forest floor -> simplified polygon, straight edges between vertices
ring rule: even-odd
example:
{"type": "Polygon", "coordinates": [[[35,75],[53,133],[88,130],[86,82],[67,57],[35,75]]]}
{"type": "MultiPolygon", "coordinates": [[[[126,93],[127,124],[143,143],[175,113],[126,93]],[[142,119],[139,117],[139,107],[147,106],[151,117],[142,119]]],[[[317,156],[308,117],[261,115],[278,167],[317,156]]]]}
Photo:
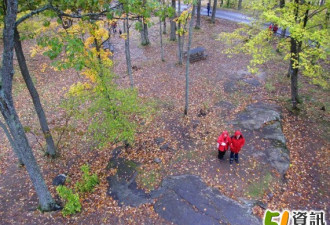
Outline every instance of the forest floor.
{"type": "MultiPolygon", "coordinates": [[[[201,30],[194,30],[192,47],[203,46],[208,54],[208,59],[191,64],[189,107],[188,116],[183,117],[185,86],[185,65],[181,66],[177,64],[177,42],[169,42],[169,34],[164,36],[165,62],[161,61],[160,54],[158,25],[154,25],[149,32],[151,45],[144,47],[139,44],[139,35],[134,31],[131,40],[131,49],[134,81],[140,96],[155,103],[156,113],[139,129],[134,146],[124,149],[119,156],[141,163],[137,180],[139,187],[149,191],[158,187],[162,179],[168,175],[191,174],[200,176],[205,183],[220,190],[223,194],[236,200],[245,199],[258,199],[274,210],[291,209],[324,210],[329,214],[329,138],[329,92],[309,84],[300,76],[300,93],[304,101],[299,114],[290,111],[290,83],[286,76],[287,64],[279,59],[271,61],[260,68],[268,77],[254,92],[246,93],[239,90],[233,93],[225,93],[223,85],[240,71],[245,71],[250,57],[243,55],[237,55],[229,58],[222,52],[226,47],[218,37],[221,32],[230,32],[239,27],[235,22],[217,19],[215,24],[210,24],[207,18],[202,18],[201,30]],[[234,131],[227,121],[231,120],[248,105],[258,101],[276,103],[282,107],[283,115],[282,124],[290,154],[291,164],[283,183],[276,172],[270,176],[263,174],[263,168],[242,149],[240,165],[229,165],[227,154],[222,162],[217,159],[216,140],[222,130],[234,131]],[[224,110],[216,106],[219,101],[226,101],[234,105],[233,109],[224,110]],[[163,144],[168,144],[168,148],[161,150],[159,145],[155,142],[155,138],[164,138],[163,144]],[[206,112],[205,116],[199,116],[201,110],[206,112]],[[155,163],[154,158],[158,158],[163,162],[155,163]]],[[[98,150],[86,130],[84,123],[69,116],[60,106],[69,87],[74,83],[82,79],[76,71],[56,72],[49,67],[50,61],[43,56],[30,57],[26,53],[29,66],[41,98],[60,156],[53,160],[44,156],[44,144],[30,97],[17,70],[14,79],[14,99],[21,121],[28,131],[28,137],[47,184],[53,195],[57,196],[52,180],[57,174],[66,173],[70,177],[67,186],[72,187],[81,176],[80,167],[84,164],[89,164],[93,173],[97,173],[101,181],[93,193],[81,195],[82,211],[70,217],[63,217],[60,212],[42,213],[37,209],[38,201],[26,171],[17,166],[16,159],[2,131],[0,131],[0,224],[165,224],[170,223],[154,212],[153,203],[147,203],[137,207],[119,206],[117,201],[107,195],[108,184],[106,178],[114,172],[106,169],[112,150],[119,146],[111,145],[98,150]]],[[[118,83],[124,87],[129,87],[124,54],[124,41],[116,35],[111,39],[115,46],[114,71],[118,76],[118,83]]],[[[255,205],[253,212],[262,218],[264,211],[261,207],[255,205]]],[[[27,53],[34,43],[24,41],[24,49],[27,53]]]]}

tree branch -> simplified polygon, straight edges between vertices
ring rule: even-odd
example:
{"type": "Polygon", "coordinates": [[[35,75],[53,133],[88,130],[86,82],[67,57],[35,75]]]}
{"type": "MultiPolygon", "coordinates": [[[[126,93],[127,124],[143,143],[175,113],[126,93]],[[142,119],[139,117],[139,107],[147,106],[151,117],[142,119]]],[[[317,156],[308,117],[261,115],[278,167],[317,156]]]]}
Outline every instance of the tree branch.
{"type": "Polygon", "coordinates": [[[106,10],[100,11],[102,12],[95,13],[77,14],[68,14],[59,9],[52,5],[50,5],[51,9],[55,11],[58,15],[58,16],[62,16],[72,18],[80,18],[87,17],[94,18],[98,18],[102,16],[106,16],[106,13],[111,12],[112,10],[117,8],[123,4],[121,3],[120,3],[106,10]]]}
{"type": "Polygon", "coordinates": [[[32,17],[33,16],[42,12],[51,8],[51,5],[49,4],[47,5],[46,5],[43,7],[33,11],[26,15],[21,17],[21,18],[16,21],[15,25],[16,27],[21,23],[27,19],[32,17]]]}
{"type": "Polygon", "coordinates": [[[309,19],[313,17],[315,15],[321,12],[327,8],[325,7],[319,10],[316,10],[309,15],[308,17],[309,19]]]}

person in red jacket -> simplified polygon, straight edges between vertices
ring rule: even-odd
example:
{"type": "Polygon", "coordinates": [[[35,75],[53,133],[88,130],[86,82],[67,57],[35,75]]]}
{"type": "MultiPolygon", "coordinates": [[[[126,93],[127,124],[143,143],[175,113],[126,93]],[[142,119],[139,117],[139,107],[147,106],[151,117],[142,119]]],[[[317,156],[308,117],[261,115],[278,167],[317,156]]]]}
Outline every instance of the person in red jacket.
{"type": "Polygon", "coordinates": [[[236,164],[237,163],[239,163],[239,159],[238,154],[243,146],[244,146],[245,142],[245,140],[242,134],[238,129],[235,133],[235,135],[231,137],[231,141],[230,148],[231,152],[230,157],[230,164],[232,164],[235,157],[236,164]]]}
{"type": "Polygon", "coordinates": [[[273,27],[273,29],[272,29],[274,34],[276,34],[278,29],[278,25],[276,23],[273,27]]]}
{"type": "Polygon", "coordinates": [[[218,138],[217,142],[218,156],[219,159],[223,159],[224,156],[230,145],[230,142],[231,140],[229,136],[228,131],[224,130],[226,131],[223,131],[221,135],[218,138]]]}

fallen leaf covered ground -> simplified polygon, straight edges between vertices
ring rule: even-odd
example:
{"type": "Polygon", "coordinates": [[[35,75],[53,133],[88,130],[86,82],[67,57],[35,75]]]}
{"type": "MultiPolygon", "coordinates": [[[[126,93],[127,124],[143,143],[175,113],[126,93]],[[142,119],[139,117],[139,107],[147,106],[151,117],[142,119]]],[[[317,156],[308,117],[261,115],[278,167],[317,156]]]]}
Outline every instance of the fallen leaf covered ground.
{"type": "MultiPolygon", "coordinates": [[[[203,46],[208,54],[208,59],[191,64],[189,107],[189,116],[183,117],[185,86],[185,65],[181,66],[177,64],[177,42],[168,41],[170,35],[164,35],[165,61],[161,63],[158,30],[158,24],[154,25],[150,30],[151,45],[145,47],[139,46],[139,34],[134,31],[131,40],[131,49],[134,81],[140,96],[155,103],[156,112],[146,123],[139,128],[134,145],[123,150],[120,156],[141,163],[137,180],[140,187],[148,191],[157,188],[165,176],[177,174],[197,174],[210,186],[218,189],[226,195],[237,200],[241,198],[257,198],[273,210],[292,209],[318,209],[327,211],[328,216],[329,188],[329,94],[308,83],[301,77],[301,94],[305,99],[304,106],[299,115],[291,112],[288,101],[290,94],[289,81],[285,76],[287,64],[275,59],[262,67],[268,78],[261,86],[249,93],[238,91],[234,93],[225,93],[222,85],[239,71],[245,70],[250,57],[243,55],[238,55],[228,58],[222,51],[226,48],[220,40],[216,40],[219,33],[232,31],[240,25],[224,20],[217,20],[215,25],[211,25],[207,18],[202,18],[202,29],[194,31],[192,47],[203,46]],[[227,152],[226,160],[221,162],[217,159],[216,140],[222,130],[235,131],[226,122],[232,119],[249,104],[258,101],[271,102],[281,105],[283,110],[283,128],[287,141],[287,146],[290,151],[291,165],[283,182],[276,173],[270,181],[262,180],[267,177],[261,164],[242,150],[240,165],[229,165],[227,152]],[[218,101],[230,101],[236,108],[225,110],[215,106],[218,101]],[[251,196],[255,184],[260,184],[255,195],[251,196]],[[156,137],[165,139],[160,145],[155,142],[156,137]],[[320,110],[320,104],[325,104],[326,110],[320,110]],[[155,163],[154,158],[158,158],[163,162],[155,163]],[[160,146],[167,144],[167,148],[161,150],[160,146]],[[201,110],[207,113],[200,117],[201,110]]],[[[31,130],[28,137],[47,184],[53,195],[58,199],[55,189],[51,184],[53,178],[60,173],[67,173],[69,177],[68,186],[72,188],[81,175],[80,167],[87,162],[93,173],[97,173],[101,181],[93,193],[81,195],[82,211],[74,216],[63,218],[60,212],[42,213],[37,210],[37,198],[26,171],[18,167],[13,153],[2,131],[0,131],[1,150],[0,155],[0,224],[62,224],[67,223],[82,224],[169,224],[154,212],[152,203],[144,204],[138,207],[118,206],[118,202],[106,194],[108,186],[106,179],[113,171],[105,170],[115,144],[98,150],[86,130],[86,125],[68,115],[59,106],[70,85],[82,79],[76,71],[57,72],[45,66],[51,62],[44,57],[38,56],[33,58],[28,57],[28,64],[37,86],[56,143],[58,142],[60,157],[53,160],[45,157],[42,148],[44,144],[30,97],[17,70],[14,79],[14,99],[22,123],[31,130]]],[[[129,87],[124,54],[124,42],[117,34],[111,38],[115,46],[114,71],[118,76],[117,82],[124,87],[129,87]]],[[[253,212],[262,218],[264,210],[256,205],[253,212]]],[[[24,42],[24,49],[27,54],[34,42],[24,42]]]]}

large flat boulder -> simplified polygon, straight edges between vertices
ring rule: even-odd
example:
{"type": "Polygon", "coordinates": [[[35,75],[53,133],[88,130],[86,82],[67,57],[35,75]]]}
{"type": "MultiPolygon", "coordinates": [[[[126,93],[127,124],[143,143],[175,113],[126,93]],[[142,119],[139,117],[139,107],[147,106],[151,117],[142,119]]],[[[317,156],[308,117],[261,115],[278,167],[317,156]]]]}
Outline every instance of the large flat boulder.
{"type": "Polygon", "coordinates": [[[266,153],[268,162],[282,175],[284,175],[287,170],[289,169],[290,163],[290,159],[288,150],[286,148],[276,147],[266,148],[266,153]]]}
{"type": "Polygon", "coordinates": [[[239,129],[243,131],[243,134],[247,140],[246,145],[244,148],[252,152],[252,156],[263,161],[261,162],[271,165],[275,169],[283,176],[289,168],[290,162],[289,152],[286,146],[286,139],[282,130],[281,119],[281,111],[279,106],[273,104],[258,102],[247,106],[243,112],[239,113],[236,117],[236,119],[231,122],[235,127],[235,129],[239,129]],[[258,150],[255,146],[256,145],[263,149],[262,151],[258,150]]]}
{"type": "Polygon", "coordinates": [[[268,104],[260,102],[253,104],[247,106],[245,110],[242,113],[238,114],[236,119],[232,123],[246,129],[252,130],[259,129],[265,125],[263,124],[265,124],[272,121],[280,121],[281,117],[281,113],[279,107],[273,104],[268,104]]]}
{"type": "Polygon", "coordinates": [[[107,194],[111,196],[116,200],[118,200],[119,205],[137,206],[141,204],[146,203],[151,201],[150,195],[144,191],[138,188],[135,179],[137,175],[137,170],[138,164],[132,161],[121,158],[112,158],[109,163],[107,167],[109,169],[113,168],[118,170],[115,175],[107,177],[107,179],[109,186],[107,194]]]}
{"type": "Polygon", "coordinates": [[[182,175],[180,176],[172,176],[164,179],[161,188],[161,194],[154,206],[155,211],[164,218],[176,224],[180,225],[190,224],[199,225],[228,224],[235,225],[248,224],[252,225],[256,224],[260,224],[260,222],[256,217],[251,214],[251,209],[241,205],[237,202],[223,195],[216,189],[208,187],[199,177],[192,175],[182,175]]]}

